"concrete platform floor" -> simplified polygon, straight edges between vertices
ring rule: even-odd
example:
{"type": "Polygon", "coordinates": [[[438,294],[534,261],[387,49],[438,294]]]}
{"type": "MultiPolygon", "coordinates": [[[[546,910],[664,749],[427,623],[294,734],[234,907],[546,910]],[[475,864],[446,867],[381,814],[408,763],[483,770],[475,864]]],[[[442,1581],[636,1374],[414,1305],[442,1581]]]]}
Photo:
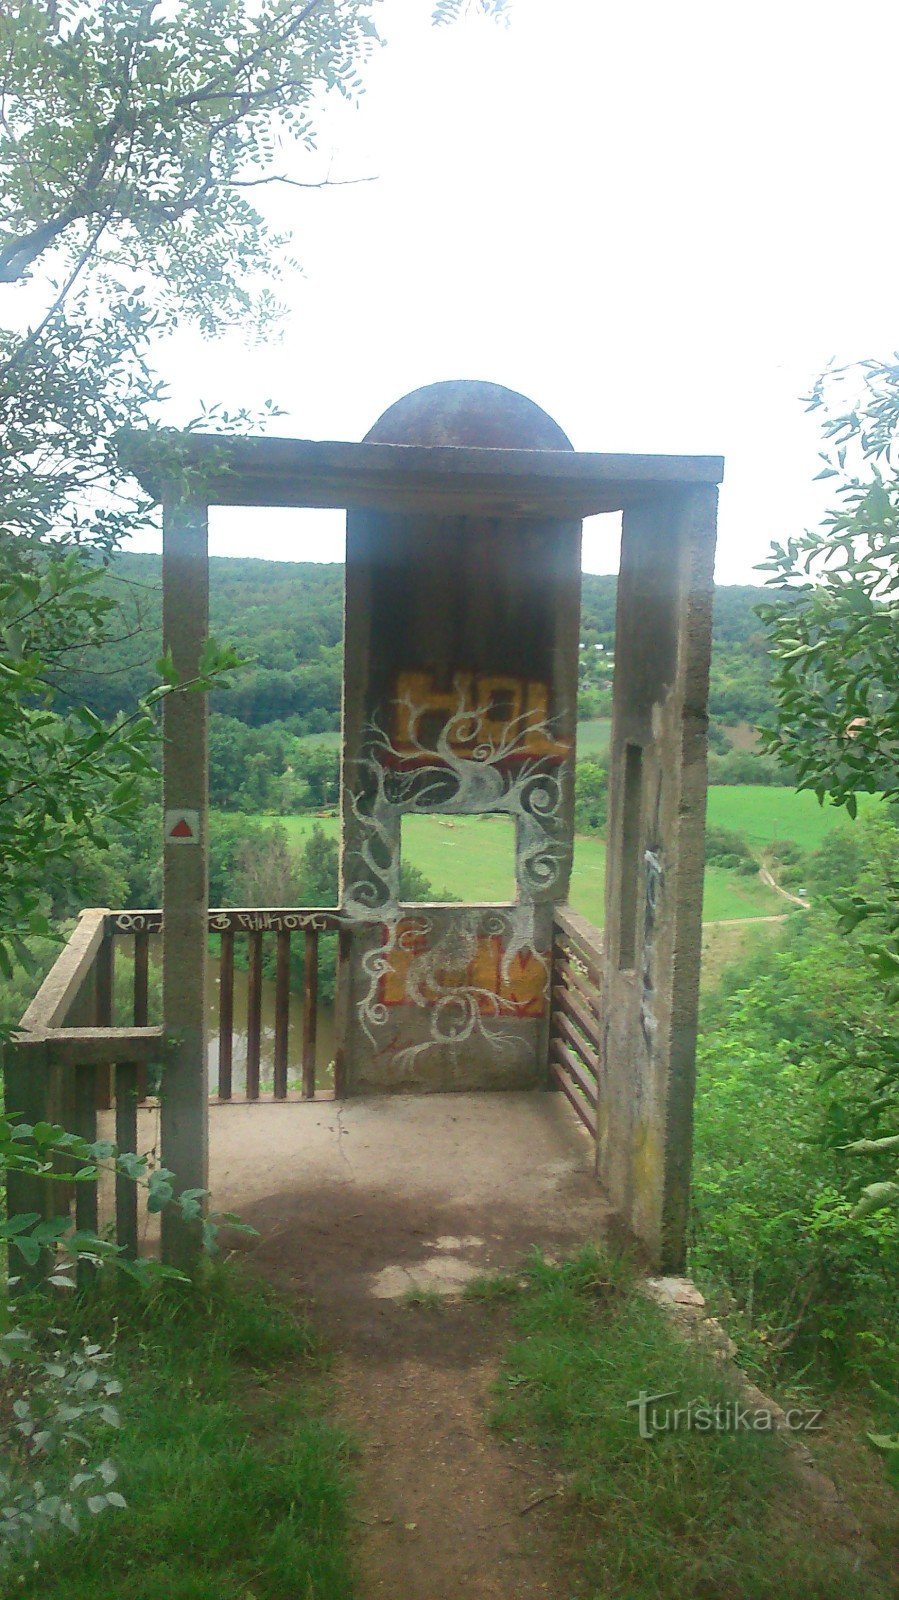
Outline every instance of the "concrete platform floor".
{"type": "Polygon", "coordinates": [[[532,1245],[555,1254],[570,1251],[605,1232],[609,1212],[592,1174],[592,1143],[562,1096],[550,1093],[482,1093],[467,1095],[392,1096],[334,1102],[214,1105],[210,1109],[210,1181],[213,1209],[236,1212],[259,1231],[257,1253],[308,1296],[333,1306],[362,1297],[397,1298],[411,1289],[457,1290],[469,1277],[513,1267],[532,1245]]]}
{"type": "MultiPolygon", "coordinates": [[[[513,1268],[533,1245],[551,1254],[564,1254],[609,1232],[609,1208],[593,1177],[593,1143],[560,1093],[502,1093],[386,1096],[335,1101],[211,1104],[209,1128],[211,1209],[235,1213],[258,1231],[258,1239],[240,1247],[306,1296],[329,1305],[361,1298],[392,1299],[415,1289],[452,1293],[473,1276],[513,1268]]],[[[158,1106],[139,1112],[138,1148],[159,1150],[158,1106]]],[[[150,1249],[159,1225],[144,1216],[142,1231],[150,1249]]]]}

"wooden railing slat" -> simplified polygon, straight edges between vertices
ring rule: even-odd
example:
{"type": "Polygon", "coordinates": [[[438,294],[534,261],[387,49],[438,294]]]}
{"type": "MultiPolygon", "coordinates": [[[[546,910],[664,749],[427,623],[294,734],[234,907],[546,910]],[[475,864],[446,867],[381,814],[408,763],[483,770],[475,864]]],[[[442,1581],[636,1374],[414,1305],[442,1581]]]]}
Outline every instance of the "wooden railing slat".
{"type": "MultiPolygon", "coordinates": [[[[137,1153],[137,1139],[138,1067],[133,1063],[122,1063],[115,1068],[115,1141],[120,1152],[137,1153]]],[[[134,1181],[117,1175],[115,1182],[116,1226],[116,1240],[130,1259],[136,1258],[138,1251],[138,1193],[134,1181]]]]}
{"type": "MultiPolygon", "coordinates": [[[[338,952],[337,971],[338,985],[335,1007],[345,1007],[346,1001],[341,997],[345,992],[341,985],[341,975],[348,975],[352,933],[346,928],[342,928],[338,936],[338,952]]],[[[342,1099],[345,1093],[347,1069],[344,1046],[341,1041],[344,1031],[338,1023],[334,1065],[334,1095],[337,1100],[342,1099]]]]}
{"type": "Polygon", "coordinates": [[[597,985],[593,984],[587,975],[570,961],[555,960],[553,966],[553,981],[555,985],[564,988],[582,1007],[587,1015],[592,1018],[594,1027],[598,1024],[602,1014],[602,995],[597,985]]]}
{"type": "MultiPolygon", "coordinates": [[[[276,933],[280,931],[302,932],[308,929],[320,932],[338,932],[347,925],[347,914],[338,907],[302,907],[298,908],[210,908],[208,912],[209,933],[276,933]]],[[[137,932],[158,933],[162,930],[162,911],[158,908],[124,911],[107,911],[103,914],[109,935],[126,936],[137,932]]]]}
{"type": "Polygon", "coordinates": [[[259,1098],[260,1078],[261,1029],[262,1007],[262,932],[251,932],[248,937],[249,955],[246,1083],[246,1095],[248,1100],[255,1100],[259,1098]]]}
{"type": "MultiPolygon", "coordinates": [[[[144,1027],[148,1025],[149,1007],[149,935],[144,931],[138,931],[134,937],[134,975],[133,1020],[135,1027],[144,1027]]],[[[140,1065],[138,1069],[137,1090],[139,1100],[145,1099],[147,1091],[147,1074],[145,1065],[140,1065]]]]}
{"type": "Polygon", "coordinates": [[[550,1054],[569,1074],[590,1105],[595,1108],[597,1101],[597,1086],[573,1050],[560,1039],[554,1039],[550,1054]]]}
{"type": "MultiPolygon", "coordinates": [[[[112,912],[98,909],[83,913],[75,932],[23,1019],[17,1041],[24,1070],[31,1071],[38,1057],[74,1100],[77,1073],[84,1091],[84,1071],[92,1071],[96,1111],[113,1105],[117,1074],[136,1075],[127,1095],[140,1101],[146,1097],[148,1067],[165,1058],[165,1036],[162,1027],[149,1028],[150,937],[161,927],[161,911],[112,912]],[[133,1026],[113,1026],[115,938],[133,938],[133,1026]]],[[[210,911],[210,928],[221,936],[219,1019],[219,1096],[232,1098],[234,1014],[234,933],[246,932],[249,950],[247,1037],[247,1099],[258,1099],[260,1090],[262,1038],[263,940],[268,931],[277,934],[274,1058],[276,1099],[287,1097],[290,1012],[290,933],[302,930],[305,944],[302,1066],[303,1097],[315,1098],[319,979],[319,933],[335,933],[339,941],[339,961],[346,961],[353,930],[341,908],[305,908],[210,911]]],[[[335,1094],[342,1094],[345,1065],[338,1050],[334,1066],[335,1094]]],[[[59,1115],[47,1101],[34,1115],[59,1115]]]]}
{"type": "MultiPolygon", "coordinates": [[[[95,965],[96,981],[94,1022],[98,1027],[107,1028],[112,1026],[114,971],[114,940],[110,937],[105,937],[98,951],[95,965]]],[[[114,1067],[104,1065],[97,1069],[97,1109],[108,1110],[112,1104],[114,1067]]]]}
{"type": "Polygon", "coordinates": [[[577,994],[563,985],[555,984],[552,991],[555,1013],[561,1012],[575,1024],[585,1036],[588,1043],[598,1052],[601,1048],[601,1031],[598,1019],[593,1012],[584,1005],[577,994]]]}
{"type": "MultiPolygon", "coordinates": [[[[75,1069],[75,1132],[90,1143],[95,1142],[97,1137],[97,1067],[78,1065],[75,1069]]],[[[80,1230],[96,1232],[98,1225],[98,1191],[96,1181],[82,1181],[75,1183],[75,1215],[76,1227],[80,1230]]],[[[86,1261],[78,1261],[77,1277],[79,1287],[83,1287],[93,1280],[94,1272],[92,1264],[86,1261]]]]}
{"type": "Polygon", "coordinates": [[[553,950],[553,967],[556,983],[562,978],[571,986],[575,987],[580,991],[588,1005],[598,1007],[601,988],[589,974],[580,958],[564,949],[557,943],[553,950]]]}
{"type": "Polygon", "coordinates": [[[160,1027],[134,1028],[102,1028],[87,1026],[50,1030],[21,1037],[16,1046],[26,1057],[36,1051],[45,1051],[52,1066],[67,1067],[83,1065],[107,1068],[117,1060],[125,1059],[135,1062],[158,1062],[164,1053],[164,1030],[160,1027]]]}
{"type": "Polygon", "coordinates": [[[578,1030],[565,1014],[558,1010],[555,1019],[556,1027],[558,1031],[556,1037],[563,1035],[562,1041],[575,1050],[582,1062],[585,1069],[595,1083],[598,1077],[598,1057],[595,1051],[591,1049],[578,1030]]]}
{"type": "Polygon", "coordinates": [[[556,1060],[551,1059],[550,1065],[551,1071],[561,1089],[565,1094],[577,1115],[595,1138],[596,1132],[596,1117],[591,1107],[573,1085],[565,1069],[559,1065],[556,1060]]]}
{"type": "Polygon", "coordinates": [[[228,930],[221,933],[219,1001],[219,1033],[218,1094],[221,1099],[230,1100],[232,1096],[234,983],[234,933],[228,930]]]}
{"type": "Polygon", "coordinates": [[[318,975],[318,933],[313,930],[307,930],[305,938],[303,1021],[302,1091],[304,1098],[311,1099],[315,1094],[317,1026],[318,975]]]}
{"type": "Polygon", "coordinates": [[[603,936],[601,931],[569,907],[563,908],[557,907],[554,920],[556,941],[569,946],[586,967],[593,981],[601,987],[603,980],[603,936]]]}
{"type": "Polygon", "coordinates": [[[274,1058],[273,1088],[275,1099],[285,1099],[287,1095],[288,1046],[290,997],[290,931],[281,929],[277,935],[274,1058]]]}
{"type": "MultiPolygon", "coordinates": [[[[50,1070],[45,1052],[41,1048],[25,1052],[10,1044],[4,1052],[4,1100],[7,1114],[14,1113],[26,1123],[32,1125],[46,1118],[49,1093],[50,1070]]],[[[6,1216],[36,1212],[43,1217],[53,1214],[53,1180],[10,1169],[6,1177],[6,1216]]],[[[17,1250],[11,1247],[9,1254],[9,1272],[21,1278],[23,1288],[40,1281],[50,1266],[50,1253],[44,1249],[33,1267],[25,1263],[17,1250]]]]}
{"type": "Polygon", "coordinates": [[[601,931],[569,907],[556,907],[554,919],[549,1065],[551,1079],[563,1090],[580,1119],[594,1136],[596,1132],[599,1070],[602,1052],[601,1000],[604,971],[603,937],[601,931]]]}
{"type": "Polygon", "coordinates": [[[23,1016],[19,1025],[23,1032],[37,1031],[58,1026],[65,1022],[70,1008],[78,996],[91,969],[104,938],[105,920],[108,913],[103,909],[83,911],[75,930],[23,1016]]]}
{"type": "Polygon", "coordinates": [[[601,992],[603,983],[602,965],[598,965],[596,958],[583,950],[576,943],[561,936],[557,929],[555,940],[555,947],[557,958],[576,966],[587,983],[593,988],[601,992]]]}

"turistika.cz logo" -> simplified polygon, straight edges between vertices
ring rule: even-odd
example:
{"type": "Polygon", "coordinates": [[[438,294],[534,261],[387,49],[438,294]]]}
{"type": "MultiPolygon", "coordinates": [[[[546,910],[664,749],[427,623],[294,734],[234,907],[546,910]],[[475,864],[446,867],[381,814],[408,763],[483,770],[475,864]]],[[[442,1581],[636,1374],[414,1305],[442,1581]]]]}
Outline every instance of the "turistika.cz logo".
{"type": "Polygon", "coordinates": [[[772,1432],[784,1427],[792,1431],[818,1431],[823,1427],[821,1409],[793,1407],[783,1412],[763,1407],[754,1407],[731,1401],[713,1404],[704,1399],[697,1398],[680,1405],[664,1404],[676,1398],[676,1390],[652,1394],[642,1389],[637,1397],[627,1402],[628,1409],[637,1409],[640,1438],[649,1439],[662,1432],[772,1432]]]}

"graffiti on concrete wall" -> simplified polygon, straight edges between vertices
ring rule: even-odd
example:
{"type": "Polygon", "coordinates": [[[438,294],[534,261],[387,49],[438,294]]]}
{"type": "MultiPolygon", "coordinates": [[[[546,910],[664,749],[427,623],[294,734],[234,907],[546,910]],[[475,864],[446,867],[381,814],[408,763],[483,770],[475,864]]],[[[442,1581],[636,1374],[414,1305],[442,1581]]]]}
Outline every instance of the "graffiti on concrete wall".
{"type": "Polygon", "coordinates": [[[373,1044],[398,1004],[428,1012],[430,1037],[400,1052],[408,1058],[437,1044],[457,1043],[478,1035],[498,1050],[517,1049],[518,1040],[490,1024],[502,1019],[541,1016],[547,1007],[549,952],[538,947],[535,924],[538,897],[552,897],[567,871],[569,844],[562,827],[563,768],[570,746],[558,739],[547,714],[547,687],[514,679],[457,674],[449,692],[437,691],[427,674],[403,673],[386,717],[368,724],[349,802],[355,826],[345,862],[344,909],[356,921],[381,924],[382,942],[361,960],[367,986],[358,1008],[362,1025],[373,1044]],[[459,908],[440,917],[421,911],[412,918],[400,902],[400,826],[403,815],[434,813],[460,814],[501,813],[515,818],[517,902],[507,907],[459,908]]]}
{"type": "Polygon", "coordinates": [[[431,758],[431,750],[421,751],[431,736],[438,743],[442,734],[458,758],[480,760],[479,751],[488,750],[502,768],[536,758],[550,765],[562,763],[570,753],[570,743],[555,738],[550,731],[547,684],[504,675],[457,673],[450,691],[441,690],[427,672],[405,672],[397,678],[397,696],[391,709],[391,757],[413,767],[431,758]]]}
{"type": "Polygon", "coordinates": [[[380,980],[379,999],[387,1007],[413,1003],[425,1006],[440,1004],[449,996],[462,990],[470,996],[480,1016],[496,1016],[501,1010],[519,1017],[541,1017],[545,1010],[545,963],[529,950],[520,951],[510,963],[504,963],[503,932],[471,932],[466,928],[443,939],[435,953],[430,920],[420,916],[402,917],[389,963],[380,980]]]}
{"type": "Polygon", "coordinates": [[[551,894],[567,862],[567,844],[561,833],[562,764],[570,748],[556,740],[545,712],[546,690],[539,705],[517,713],[510,722],[497,723],[493,701],[474,707],[469,700],[470,678],[462,674],[454,680],[452,703],[435,728],[433,698],[418,703],[409,697],[409,675],[403,675],[385,727],[375,719],[366,730],[363,754],[357,763],[358,781],[349,798],[360,840],[346,863],[348,907],[360,917],[380,906],[386,909],[399,901],[399,818],[403,815],[433,813],[461,814],[506,813],[516,820],[516,874],[519,896],[524,902],[540,891],[551,894]],[[350,904],[354,892],[361,897],[360,905],[350,904]],[[400,743],[394,737],[394,729],[401,732],[400,743]]]}

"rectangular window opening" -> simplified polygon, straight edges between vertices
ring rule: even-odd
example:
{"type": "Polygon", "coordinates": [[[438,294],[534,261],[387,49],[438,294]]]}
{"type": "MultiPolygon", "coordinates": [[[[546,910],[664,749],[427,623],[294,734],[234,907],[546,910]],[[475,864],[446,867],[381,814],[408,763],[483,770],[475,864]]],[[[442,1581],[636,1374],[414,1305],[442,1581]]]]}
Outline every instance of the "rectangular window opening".
{"type": "Polygon", "coordinates": [[[400,895],[403,903],[456,902],[472,904],[513,903],[516,897],[516,819],[506,814],[481,813],[465,815],[430,812],[401,817],[401,864],[400,895]]]}
{"type": "Polygon", "coordinates": [[[639,745],[628,743],[625,747],[622,806],[618,960],[619,970],[631,970],[635,967],[638,898],[640,879],[640,861],[639,857],[641,832],[643,750],[639,745]]]}

